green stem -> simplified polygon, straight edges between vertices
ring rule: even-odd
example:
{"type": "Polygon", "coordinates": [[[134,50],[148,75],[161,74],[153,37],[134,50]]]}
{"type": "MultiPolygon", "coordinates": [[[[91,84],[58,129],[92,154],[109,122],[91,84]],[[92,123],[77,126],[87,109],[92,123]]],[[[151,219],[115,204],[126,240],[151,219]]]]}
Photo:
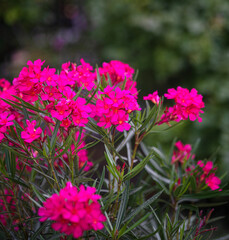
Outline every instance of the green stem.
{"type": "Polygon", "coordinates": [[[145,131],[139,138],[139,132],[136,132],[135,137],[135,145],[133,151],[133,153],[131,159],[131,163],[130,170],[132,170],[134,163],[134,161],[137,151],[139,145],[143,139],[146,133],[145,131]]]}
{"type": "Polygon", "coordinates": [[[55,173],[52,162],[52,159],[49,158],[48,160],[51,170],[54,180],[57,186],[58,190],[60,190],[60,187],[55,173]]]}

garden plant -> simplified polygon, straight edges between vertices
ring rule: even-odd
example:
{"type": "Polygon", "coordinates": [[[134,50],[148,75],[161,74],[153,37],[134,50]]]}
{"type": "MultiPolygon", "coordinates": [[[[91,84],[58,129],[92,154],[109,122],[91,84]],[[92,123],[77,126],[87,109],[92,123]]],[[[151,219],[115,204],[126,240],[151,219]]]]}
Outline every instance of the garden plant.
{"type": "MultiPolygon", "coordinates": [[[[199,144],[189,145],[175,139],[169,152],[165,152],[162,146],[147,146],[143,139],[149,135],[165,134],[171,127],[175,127],[184,121],[202,121],[204,104],[202,95],[195,89],[190,90],[180,87],[170,89],[162,96],[155,89],[149,91],[149,95],[144,97],[144,107],[137,103],[139,90],[136,85],[137,72],[127,64],[115,60],[95,68],[82,59],[79,64],[69,62],[62,64],[60,71],[46,65],[40,59],[33,62],[29,61],[12,83],[4,79],[0,80],[0,135],[1,147],[0,176],[1,182],[0,195],[0,207],[1,211],[0,222],[1,229],[0,234],[1,239],[92,239],[131,239],[184,240],[212,239],[217,224],[211,216],[214,211],[214,200],[207,200],[229,195],[228,191],[224,191],[221,181],[222,177],[217,176],[217,167],[212,159],[198,159],[194,153],[199,144]]],[[[215,205],[222,204],[218,201],[215,205]]]]}

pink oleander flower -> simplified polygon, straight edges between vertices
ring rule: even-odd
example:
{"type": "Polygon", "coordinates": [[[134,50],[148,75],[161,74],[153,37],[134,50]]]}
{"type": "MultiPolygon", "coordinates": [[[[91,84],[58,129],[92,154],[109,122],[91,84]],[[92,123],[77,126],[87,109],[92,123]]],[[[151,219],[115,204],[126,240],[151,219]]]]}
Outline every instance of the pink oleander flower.
{"type": "Polygon", "coordinates": [[[162,115],[161,119],[157,124],[159,125],[163,123],[168,123],[171,121],[176,121],[178,122],[182,120],[187,120],[188,118],[192,121],[196,120],[197,118],[200,123],[202,120],[201,116],[200,118],[200,113],[203,113],[202,108],[204,108],[204,103],[202,100],[202,95],[198,94],[197,90],[193,89],[190,91],[187,89],[178,86],[177,90],[173,89],[168,89],[168,94],[163,95],[168,99],[174,99],[175,103],[175,105],[166,110],[164,114],[162,115]]]}
{"type": "Polygon", "coordinates": [[[80,59],[81,65],[76,66],[75,64],[69,62],[62,65],[62,69],[61,74],[60,73],[62,79],[66,79],[65,82],[70,82],[69,86],[70,85],[72,85],[72,86],[76,84],[79,87],[83,87],[83,89],[87,89],[89,91],[94,88],[95,88],[95,79],[96,79],[95,75],[93,71],[93,67],[88,63],[87,63],[82,59],[81,60],[80,59]]]}
{"type": "Polygon", "coordinates": [[[112,87],[108,85],[104,90],[103,92],[99,91],[98,92],[98,98],[96,102],[95,110],[96,116],[99,116],[97,125],[101,127],[108,128],[110,128],[112,125],[115,126],[118,131],[122,132],[125,130],[129,130],[131,126],[128,122],[129,118],[129,114],[134,111],[138,111],[141,110],[141,109],[138,104],[135,97],[132,95],[130,91],[126,90],[122,90],[118,87],[112,87]]]}
{"type": "Polygon", "coordinates": [[[55,75],[56,70],[55,68],[51,68],[47,67],[46,69],[45,67],[41,73],[41,76],[40,81],[45,85],[51,86],[53,87],[57,86],[57,82],[59,78],[59,77],[56,73],[55,75]]]}
{"type": "Polygon", "coordinates": [[[71,127],[72,122],[67,118],[65,119],[63,119],[60,125],[61,126],[66,128],[67,129],[70,125],[71,127]]]}
{"type": "Polygon", "coordinates": [[[159,105],[160,99],[159,94],[158,96],[158,91],[157,91],[153,92],[154,93],[147,95],[149,96],[145,96],[144,95],[143,100],[149,100],[153,102],[155,104],[159,105]]]}
{"type": "Polygon", "coordinates": [[[125,80],[126,77],[127,81],[129,79],[133,80],[132,79],[134,73],[134,69],[129,66],[129,65],[117,60],[113,60],[109,63],[103,63],[103,67],[101,68],[99,68],[99,72],[107,77],[107,75],[108,73],[111,79],[114,84],[121,82],[125,80]]]}
{"type": "Polygon", "coordinates": [[[33,102],[38,100],[38,96],[41,92],[43,87],[41,81],[41,76],[42,72],[41,67],[43,65],[44,61],[43,62],[39,59],[33,62],[29,61],[27,62],[28,68],[24,67],[20,73],[18,78],[13,79],[13,85],[19,94],[20,93],[21,93],[24,100],[29,102],[33,102]]]}
{"type": "Polygon", "coordinates": [[[206,164],[201,160],[199,160],[196,165],[192,165],[188,170],[188,172],[186,168],[186,172],[188,175],[192,175],[195,176],[196,180],[196,183],[199,189],[201,189],[207,185],[211,190],[217,190],[218,188],[220,192],[222,190],[220,189],[219,188],[219,184],[220,186],[221,181],[215,174],[215,173],[217,169],[215,166],[215,169],[212,161],[207,161],[206,164]]]}
{"type": "Polygon", "coordinates": [[[55,107],[56,110],[51,110],[51,114],[53,118],[57,118],[60,122],[61,121],[67,117],[69,116],[72,111],[71,107],[70,109],[69,107],[70,101],[68,101],[64,98],[61,98],[58,103],[55,107]]]}
{"type": "MultiPolygon", "coordinates": [[[[176,146],[177,150],[174,150],[172,158],[172,163],[180,162],[182,164],[186,161],[191,157],[191,153],[192,148],[190,144],[188,144],[184,145],[181,141],[179,141],[175,143],[175,148],[176,146]]],[[[192,157],[193,158],[194,158],[194,154],[192,157]]]]}
{"type": "Polygon", "coordinates": [[[79,188],[79,190],[69,182],[67,182],[66,187],[60,190],[59,194],[54,194],[43,203],[43,207],[39,208],[38,214],[41,218],[40,221],[45,221],[49,219],[54,221],[52,225],[53,229],[60,232],[68,235],[72,235],[76,238],[83,236],[84,232],[90,230],[100,230],[104,227],[103,223],[107,220],[101,211],[101,207],[97,200],[102,196],[95,194],[96,190],[94,187],[89,187],[85,188],[82,184],[79,188]]]}
{"type": "Polygon", "coordinates": [[[213,169],[213,162],[212,161],[208,161],[204,167],[203,168],[204,173],[207,174],[213,169]]]}
{"type": "Polygon", "coordinates": [[[204,166],[204,164],[202,160],[199,160],[197,163],[197,165],[201,167],[202,169],[204,166]]]}
{"type": "Polygon", "coordinates": [[[47,86],[43,88],[43,91],[40,95],[40,96],[42,100],[47,100],[52,101],[59,100],[62,96],[62,95],[56,87],[47,86]]]}
{"type": "Polygon", "coordinates": [[[8,114],[9,116],[9,112],[3,112],[5,113],[1,113],[0,116],[0,126],[4,126],[6,127],[10,126],[14,124],[12,121],[13,119],[14,121],[15,117],[12,113],[9,117],[8,114]]]}
{"type": "Polygon", "coordinates": [[[93,72],[93,67],[88,63],[86,63],[82,58],[81,61],[81,65],[77,66],[76,71],[77,75],[76,73],[77,84],[80,88],[82,85],[84,90],[84,88],[87,89],[89,91],[93,88],[95,87],[95,76],[93,72]]]}
{"type": "Polygon", "coordinates": [[[26,120],[27,126],[25,130],[26,131],[22,131],[21,134],[22,139],[24,139],[24,141],[30,143],[39,138],[40,138],[41,132],[42,134],[42,129],[39,127],[36,129],[35,130],[36,120],[34,120],[31,122],[28,120],[26,120]]]}
{"type": "Polygon", "coordinates": [[[86,105],[86,101],[84,98],[78,97],[76,100],[71,102],[72,113],[71,115],[73,122],[75,125],[76,126],[84,127],[88,122],[88,118],[89,118],[91,113],[93,109],[93,106],[89,104],[86,105]]]}
{"type": "Polygon", "coordinates": [[[1,140],[5,138],[4,134],[6,133],[7,129],[4,125],[3,127],[0,127],[0,143],[1,141],[1,140]]]}
{"type": "Polygon", "coordinates": [[[215,177],[215,173],[211,173],[205,180],[206,185],[212,189],[210,190],[215,190],[219,189],[219,184],[220,186],[221,181],[216,175],[215,177]]]}
{"type": "Polygon", "coordinates": [[[126,131],[130,130],[131,126],[128,122],[128,116],[129,118],[128,114],[124,113],[126,112],[121,110],[117,113],[117,117],[116,121],[112,121],[115,122],[113,123],[117,125],[116,129],[121,132],[123,132],[125,129],[126,131]]]}
{"type": "Polygon", "coordinates": [[[136,86],[136,82],[133,81],[132,78],[133,80],[134,69],[129,66],[129,65],[116,60],[112,60],[112,61],[108,63],[104,62],[102,68],[99,68],[99,71],[100,75],[104,75],[107,81],[108,79],[108,74],[110,78],[113,85],[115,85],[122,84],[125,80],[126,78],[125,90],[126,90],[130,91],[132,95],[136,98],[137,98],[138,92],[136,86]]]}

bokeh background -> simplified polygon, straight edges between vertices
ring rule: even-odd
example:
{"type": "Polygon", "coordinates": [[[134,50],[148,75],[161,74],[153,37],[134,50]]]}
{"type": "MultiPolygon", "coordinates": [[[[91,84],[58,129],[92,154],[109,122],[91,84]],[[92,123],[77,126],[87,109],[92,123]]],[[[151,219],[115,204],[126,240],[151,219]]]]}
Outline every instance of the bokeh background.
{"type": "MultiPolygon", "coordinates": [[[[141,89],[139,101],[146,95],[156,90],[162,95],[170,88],[180,86],[191,89],[196,88],[204,97],[206,105],[202,123],[185,123],[161,135],[151,135],[147,140],[149,144],[160,144],[166,148],[170,145],[175,136],[184,142],[194,144],[200,138],[200,143],[196,154],[201,159],[213,156],[219,163],[219,175],[229,171],[229,0],[200,0],[196,1],[162,0],[76,0],[0,0],[0,77],[10,80],[17,76],[28,60],[35,60],[39,58],[46,61],[46,65],[59,68],[63,62],[70,61],[78,63],[81,57],[95,66],[114,59],[124,61],[139,70],[138,89],[141,89]]],[[[229,213],[227,205],[223,209],[219,208],[217,213],[229,213]]],[[[225,185],[229,180],[229,176],[227,173],[223,181],[225,185]]],[[[227,226],[229,221],[227,216],[222,224],[227,226]]]]}

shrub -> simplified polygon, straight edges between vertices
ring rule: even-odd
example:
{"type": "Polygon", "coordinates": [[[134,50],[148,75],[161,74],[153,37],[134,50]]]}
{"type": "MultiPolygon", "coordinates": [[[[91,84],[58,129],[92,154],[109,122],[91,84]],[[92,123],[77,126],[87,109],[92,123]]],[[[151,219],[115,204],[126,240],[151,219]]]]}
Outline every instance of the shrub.
{"type": "Polygon", "coordinates": [[[90,64],[81,59],[81,64],[64,63],[59,73],[53,68],[47,67],[43,68],[44,61],[38,60],[33,62],[29,61],[11,85],[7,80],[1,79],[0,107],[1,171],[1,235],[7,239],[70,239],[74,238],[89,239],[195,239],[208,238],[216,228],[207,225],[213,209],[206,211],[206,217],[198,207],[199,200],[228,195],[228,191],[222,191],[221,181],[216,172],[217,168],[211,160],[205,161],[196,159],[192,146],[178,141],[173,143],[169,153],[164,153],[162,149],[147,146],[143,140],[147,135],[167,130],[183,121],[201,121],[204,105],[202,97],[195,89],[189,90],[185,88],[169,89],[167,93],[159,97],[157,90],[144,97],[146,105],[142,110],[137,101],[138,95],[133,68],[119,61],[112,61],[94,70],[90,64]],[[163,108],[164,96],[171,103],[169,107],[163,108]],[[101,162],[98,157],[99,149],[103,152],[101,162]]]}

